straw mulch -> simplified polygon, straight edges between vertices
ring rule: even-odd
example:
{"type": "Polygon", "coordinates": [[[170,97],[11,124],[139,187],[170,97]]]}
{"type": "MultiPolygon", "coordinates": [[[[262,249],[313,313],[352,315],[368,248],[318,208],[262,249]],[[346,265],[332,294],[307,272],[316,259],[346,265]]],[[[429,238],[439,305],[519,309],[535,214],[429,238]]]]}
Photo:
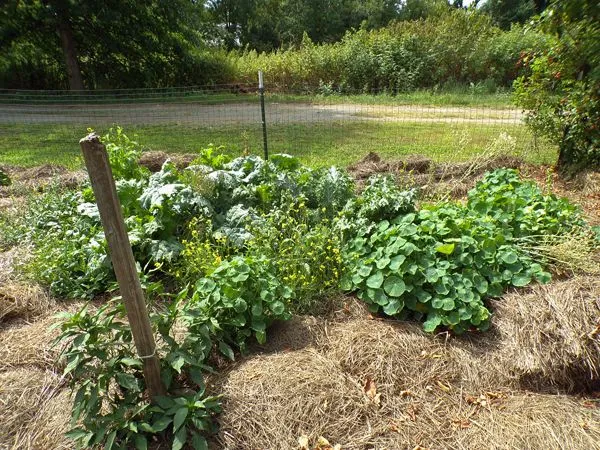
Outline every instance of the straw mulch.
{"type": "Polygon", "coordinates": [[[22,368],[0,373],[0,448],[19,449],[68,449],[73,447],[72,443],[67,440],[64,434],[68,429],[69,425],[71,405],[69,392],[62,388],[63,380],[54,371],[29,368],[22,368]]]}
{"type": "Polygon", "coordinates": [[[39,316],[45,315],[56,306],[55,300],[50,298],[48,294],[38,285],[14,281],[8,281],[0,286],[0,324],[15,319],[21,319],[27,321],[39,316]]]}
{"type": "Polygon", "coordinates": [[[271,334],[270,339],[286,341],[279,352],[257,354],[237,363],[230,371],[213,380],[212,389],[224,393],[224,411],[220,418],[219,446],[230,449],[296,449],[306,438],[313,449],[322,436],[332,445],[338,444],[344,449],[524,449],[600,449],[600,402],[593,394],[600,386],[599,368],[600,280],[576,278],[546,286],[536,286],[524,293],[512,292],[491,305],[495,310],[492,331],[458,338],[443,334],[433,337],[422,332],[418,324],[373,319],[358,307],[343,308],[328,320],[301,318],[302,325],[312,331],[294,343],[291,335],[271,334]]]}
{"type": "MultiPolygon", "coordinates": [[[[59,329],[50,327],[58,320],[53,315],[59,311],[54,299],[49,298],[39,287],[12,281],[0,287],[0,449],[24,449],[28,450],[65,449],[72,449],[74,444],[63,435],[69,428],[71,409],[71,396],[62,377],[63,362],[58,360],[60,348],[52,346],[52,341],[59,335],[59,329]]],[[[76,311],[84,304],[80,302],[72,302],[66,306],[63,304],[60,310],[76,311]]]]}

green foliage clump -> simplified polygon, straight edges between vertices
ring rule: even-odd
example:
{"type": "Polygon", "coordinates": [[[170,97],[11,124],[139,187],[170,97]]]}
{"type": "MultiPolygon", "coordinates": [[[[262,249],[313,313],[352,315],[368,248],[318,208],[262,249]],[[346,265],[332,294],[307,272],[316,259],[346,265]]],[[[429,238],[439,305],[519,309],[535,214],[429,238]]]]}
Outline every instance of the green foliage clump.
{"type": "Polygon", "coordinates": [[[545,38],[540,34],[526,31],[516,24],[510,31],[503,31],[495,26],[488,16],[475,10],[454,9],[444,14],[435,14],[423,20],[393,22],[386,27],[374,30],[361,29],[347,32],[339,42],[316,45],[307,35],[299,46],[268,53],[258,53],[254,50],[231,54],[230,59],[242,81],[252,82],[255,78],[257,70],[264,70],[269,85],[297,89],[315,89],[321,85],[321,92],[361,92],[384,91],[393,93],[425,88],[442,88],[459,84],[489,84],[494,91],[499,86],[508,87],[523,69],[517,65],[521,52],[545,48],[545,38]]]}
{"type": "Polygon", "coordinates": [[[341,248],[341,238],[332,225],[330,219],[319,217],[328,213],[324,206],[321,210],[311,211],[307,206],[308,201],[301,197],[262,217],[250,229],[252,237],[247,244],[247,251],[249,255],[263,256],[271,260],[271,269],[278,279],[290,287],[294,298],[291,308],[294,312],[308,313],[315,308],[318,297],[337,288],[342,271],[341,248]]]}
{"type": "Polygon", "coordinates": [[[211,334],[218,343],[219,350],[230,359],[234,359],[234,352],[231,347],[244,351],[247,339],[253,335],[260,344],[266,343],[266,329],[275,319],[285,320],[290,318],[290,300],[293,294],[292,290],[277,277],[270,261],[265,257],[249,257],[235,256],[223,262],[205,278],[199,279],[189,300],[197,315],[208,325],[211,334]]]}
{"type": "Polygon", "coordinates": [[[107,247],[97,208],[85,202],[82,193],[53,190],[31,200],[26,217],[23,221],[24,235],[33,244],[32,259],[23,267],[29,275],[49,287],[51,294],[56,296],[89,297],[96,293],[104,291],[114,279],[111,264],[107,254],[107,247]]]}
{"type": "Polygon", "coordinates": [[[214,430],[212,417],[221,410],[219,399],[206,394],[202,372],[207,369],[204,363],[211,349],[211,342],[206,325],[194,324],[195,318],[180,299],[176,299],[167,311],[152,317],[152,322],[161,337],[157,354],[161,359],[161,376],[169,396],[159,397],[152,404],[146,395],[142,360],[136,356],[130,328],[125,320],[125,311],[122,303],[110,302],[92,313],[86,308],[72,315],[65,314],[57,344],[68,342],[62,352],[67,364],[64,372],[75,393],[72,415],[72,428],[67,434],[80,449],[104,444],[104,449],[147,448],[153,439],[163,440],[167,431],[172,437],[172,449],[182,449],[188,441],[194,449],[207,449],[205,434],[214,430]],[[176,320],[191,323],[188,333],[179,341],[174,338],[173,328],[176,320]]]}
{"type": "Polygon", "coordinates": [[[525,286],[534,280],[547,283],[551,276],[527,253],[521,250],[520,243],[529,237],[564,234],[584,225],[578,210],[563,200],[542,193],[534,183],[521,181],[514,170],[499,170],[486,175],[470,193],[466,205],[448,204],[425,206],[420,210],[378,222],[375,226],[363,227],[345,248],[345,259],[350,269],[345,276],[341,286],[346,290],[357,290],[359,297],[368,303],[373,312],[382,311],[387,315],[403,318],[411,316],[425,319],[424,330],[433,331],[440,325],[459,333],[472,328],[483,330],[489,326],[490,313],[483,302],[488,296],[500,296],[507,286],[525,286]]]}
{"type": "Polygon", "coordinates": [[[582,170],[600,168],[600,56],[600,7],[595,0],[562,0],[552,2],[535,22],[535,30],[546,35],[551,45],[522,55],[522,63],[529,69],[515,83],[515,98],[518,104],[527,111],[527,121],[534,129],[559,144],[560,151],[557,163],[559,170],[566,176],[582,170]]]}
{"type": "Polygon", "coordinates": [[[4,171],[0,168],[0,186],[9,186],[12,182],[12,181],[6,172],[4,171]]]}

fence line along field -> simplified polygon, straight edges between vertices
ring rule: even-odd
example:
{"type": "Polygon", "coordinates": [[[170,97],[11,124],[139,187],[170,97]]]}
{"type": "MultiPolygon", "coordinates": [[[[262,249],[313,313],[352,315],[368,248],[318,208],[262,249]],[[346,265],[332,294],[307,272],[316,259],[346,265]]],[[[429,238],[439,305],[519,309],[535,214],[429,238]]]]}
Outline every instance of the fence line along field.
{"type": "Polygon", "coordinates": [[[2,166],[0,214],[0,356],[4,364],[0,370],[0,447],[32,449],[104,446],[108,448],[272,448],[276,449],[493,448],[599,448],[600,262],[598,258],[599,184],[597,173],[584,173],[571,183],[563,182],[549,167],[528,163],[514,153],[514,139],[502,134],[477,155],[456,163],[454,154],[435,159],[423,155],[389,158],[372,152],[344,167],[323,167],[326,158],[309,168],[292,155],[273,154],[267,161],[256,155],[211,147],[185,155],[147,151],[118,127],[103,137],[147,304],[166,394],[149,403],[143,371],[119,295],[95,198],[85,171],[49,165],[34,167],[2,166]]]}
{"type": "MultiPolygon", "coordinates": [[[[481,106],[473,96],[451,97],[449,101],[445,95],[331,95],[268,93],[265,108],[268,140],[271,151],[290,153],[308,165],[349,164],[356,162],[369,150],[387,156],[420,153],[441,161],[447,158],[467,159],[484,150],[501,134],[510,135],[514,152],[528,161],[538,163],[550,163],[557,147],[527,129],[520,111],[506,104],[506,99],[500,94],[481,106]]],[[[189,89],[173,98],[161,92],[150,98],[139,98],[137,93],[126,92],[114,98],[91,94],[80,99],[74,94],[23,95],[9,94],[0,95],[0,152],[4,163],[29,166],[50,163],[75,167],[81,163],[76,142],[90,127],[103,134],[116,123],[128,125],[129,133],[143,135],[143,141],[149,150],[184,153],[194,152],[210,143],[221,146],[235,154],[242,152],[263,154],[263,140],[259,99],[257,93],[205,92],[198,94],[189,89]]]]}

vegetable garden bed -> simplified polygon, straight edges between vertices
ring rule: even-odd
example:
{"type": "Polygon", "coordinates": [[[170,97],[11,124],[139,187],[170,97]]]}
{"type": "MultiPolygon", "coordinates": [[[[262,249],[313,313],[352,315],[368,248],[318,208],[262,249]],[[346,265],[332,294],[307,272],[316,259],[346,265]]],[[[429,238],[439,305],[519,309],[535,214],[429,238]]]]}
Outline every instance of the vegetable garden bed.
{"type": "MultiPolygon", "coordinates": [[[[117,292],[92,192],[83,177],[49,171],[62,186],[45,185],[39,193],[2,208],[3,285],[0,289],[0,397],[3,407],[0,444],[22,448],[73,448],[73,440],[80,446],[194,448],[329,448],[593,448],[600,442],[600,411],[594,393],[599,390],[600,318],[597,229],[589,225],[585,211],[552,194],[550,179],[541,187],[509,167],[521,166],[515,159],[487,158],[460,165],[436,165],[418,158],[389,164],[371,156],[349,174],[340,169],[309,169],[288,155],[276,155],[268,162],[250,155],[232,160],[211,148],[179,167],[166,161],[155,174],[139,164],[140,148],[119,130],[105,138],[131,241],[150,308],[168,396],[151,406],[145,395],[143,377],[119,300],[109,300],[117,292]],[[62,325],[48,331],[58,311],[62,325]]],[[[8,170],[14,181],[2,191],[17,197],[32,188],[8,170]]],[[[537,175],[538,169],[522,168],[537,175]]]]}

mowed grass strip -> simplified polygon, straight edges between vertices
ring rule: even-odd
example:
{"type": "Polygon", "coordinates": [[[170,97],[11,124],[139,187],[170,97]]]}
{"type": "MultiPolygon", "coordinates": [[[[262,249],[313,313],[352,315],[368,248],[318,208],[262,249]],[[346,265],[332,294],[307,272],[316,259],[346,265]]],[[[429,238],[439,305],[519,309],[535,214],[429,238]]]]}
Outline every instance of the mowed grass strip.
{"type": "MultiPolygon", "coordinates": [[[[270,153],[286,152],[299,157],[303,163],[313,166],[333,165],[346,166],[360,159],[370,152],[376,152],[386,158],[397,158],[407,154],[421,154],[440,162],[467,160],[487,149],[496,138],[504,136],[502,148],[507,153],[513,153],[534,164],[552,163],[556,156],[556,146],[535,138],[524,125],[499,125],[360,121],[350,122],[341,122],[268,125],[268,143],[270,153]]],[[[11,124],[0,126],[0,163],[27,167],[45,164],[60,164],[74,169],[83,166],[78,140],[88,133],[88,127],[83,125],[41,124],[11,124]]],[[[147,150],[181,153],[194,153],[211,144],[224,147],[224,151],[234,156],[246,153],[263,154],[262,129],[258,124],[253,126],[235,125],[212,127],[198,127],[187,125],[159,125],[127,127],[125,133],[137,139],[147,150]]],[[[104,127],[94,130],[103,134],[108,130],[104,127]]]]}

